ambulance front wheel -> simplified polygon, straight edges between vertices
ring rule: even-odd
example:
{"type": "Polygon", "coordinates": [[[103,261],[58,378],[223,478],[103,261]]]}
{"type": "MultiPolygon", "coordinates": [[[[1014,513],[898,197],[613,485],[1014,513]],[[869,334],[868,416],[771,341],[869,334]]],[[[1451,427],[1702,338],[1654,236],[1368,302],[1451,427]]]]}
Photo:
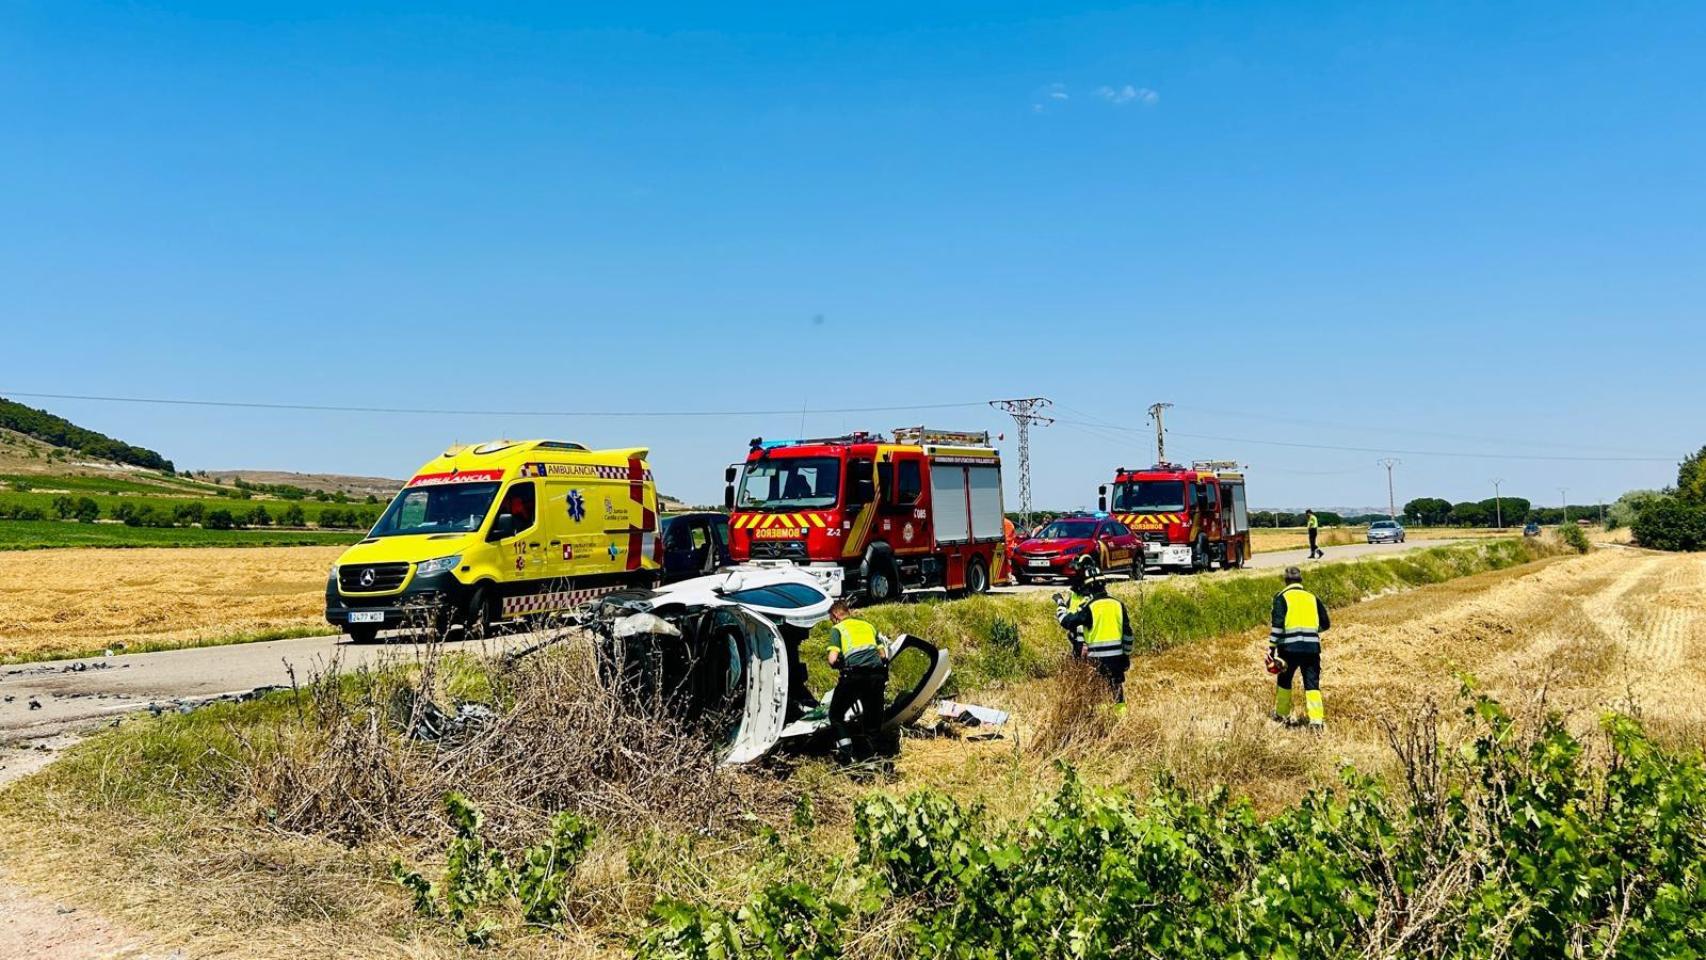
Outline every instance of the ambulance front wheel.
{"type": "Polygon", "coordinates": [[[351,643],[366,644],[375,642],[379,632],[379,627],[372,625],[350,625],[345,628],[351,643]]]}
{"type": "Polygon", "coordinates": [[[481,640],[490,635],[494,618],[492,610],[491,592],[486,585],[481,584],[469,595],[463,609],[461,620],[464,640],[481,640]]]}

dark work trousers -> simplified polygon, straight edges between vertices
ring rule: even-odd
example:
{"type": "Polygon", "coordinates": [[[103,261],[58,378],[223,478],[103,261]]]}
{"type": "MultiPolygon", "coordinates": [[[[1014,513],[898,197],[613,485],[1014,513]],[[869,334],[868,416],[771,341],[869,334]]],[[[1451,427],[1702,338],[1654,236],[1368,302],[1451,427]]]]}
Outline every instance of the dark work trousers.
{"type": "Polygon", "coordinates": [[[1295,673],[1301,669],[1304,690],[1319,690],[1320,672],[1320,650],[1305,652],[1288,650],[1282,647],[1277,652],[1287,666],[1276,676],[1277,686],[1282,689],[1291,690],[1295,673]]]}
{"type": "Polygon", "coordinates": [[[844,759],[861,760],[873,757],[883,722],[888,668],[884,667],[844,668],[831,696],[829,716],[834,734],[836,751],[844,759]],[[849,713],[857,704],[861,714],[856,718],[850,718],[849,713]]]}
{"type": "Polygon", "coordinates": [[[1098,657],[1088,658],[1104,681],[1109,685],[1114,701],[1118,703],[1125,703],[1123,687],[1125,677],[1129,667],[1129,656],[1123,655],[1112,657],[1098,657]]]}
{"type": "Polygon", "coordinates": [[[1309,557],[1312,559],[1323,555],[1317,546],[1318,528],[1309,528],[1307,532],[1309,544],[1309,557]]]}
{"type": "Polygon", "coordinates": [[[801,654],[801,644],[809,632],[802,628],[784,623],[780,628],[786,652],[789,681],[788,701],[785,713],[786,722],[792,722],[818,706],[818,702],[809,687],[807,669],[801,654]]]}

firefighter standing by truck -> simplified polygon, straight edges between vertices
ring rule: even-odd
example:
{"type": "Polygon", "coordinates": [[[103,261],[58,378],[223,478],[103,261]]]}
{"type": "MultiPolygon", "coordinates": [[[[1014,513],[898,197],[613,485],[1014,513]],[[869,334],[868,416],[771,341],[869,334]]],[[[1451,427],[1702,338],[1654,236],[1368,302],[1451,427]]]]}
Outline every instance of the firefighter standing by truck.
{"type": "Polygon", "coordinates": [[[1294,675],[1301,670],[1303,679],[1306,713],[1310,727],[1318,731],[1324,728],[1324,705],[1319,687],[1320,669],[1321,633],[1330,627],[1330,617],[1325,605],[1302,586],[1302,572],[1293,565],[1284,571],[1285,586],[1273,599],[1267,668],[1276,678],[1274,720],[1290,725],[1292,721],[1293,692],[1292,687],[1294,675]]]}
{"type": "Polygon", "coordinates": [[[873,754],[882,726],[888,671],[889,650],[884,639],[872,624],[851,614],[845,603],[837,601],[830,607],[831,631],[827,663],[841,674],[830,698],[829,717],[834,734],[837,754],[845,761],[869,759],[873,754]],[[857,718],[848,717],[855,706],[860,710],[857,718]]]}
{"type": "Polygon", "coordinates": [[[1087,578],[1084,587],[1088,601],[1074,610],[1067,610],[1068,602],[1061,602],[1058,616],[1061,626],[1076,638],[1082,630],[1082,640],[1075,639],[1075,650],[1092,664],[1108,686],[1115,702],[1124,705],[1124,679],[1129,668],[1133,639],[1133,633],[1128,612],[1123,603],[1107,594],[1105,586],[1098,578],[1087,578]]]}

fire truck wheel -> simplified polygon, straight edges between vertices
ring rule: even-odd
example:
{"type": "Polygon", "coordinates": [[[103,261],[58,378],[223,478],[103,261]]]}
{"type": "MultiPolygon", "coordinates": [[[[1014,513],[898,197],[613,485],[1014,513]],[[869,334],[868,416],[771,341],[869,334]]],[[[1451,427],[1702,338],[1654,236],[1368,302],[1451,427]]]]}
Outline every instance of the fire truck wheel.
{"type": "Polygon", "coordinates": [[[870,603],[881,603],[894,601],[900,598],[902,590],[897,569],[892,557],[883,552],[874,550],[866,558],[866,596],[870,603]]]}
{"type": "Polygon", "coordinates": [[[1142,551],[1140,550],[1133,558],[1129,574],[1129,579],[1134,582],[1143,580],[1145,575],[1145,565],[1142,551]]]}
{"type": "Polygon", "coordinates": [[[1206,536],[1199,536],[1192,550],[1192,572],[1205,572],[1212,568],[1212,557],[1210,553],[1206,536]]]}
{"type": "Polygon", "coordinates": [[[987,593],[990,587],[989,577],[982,561],[975,558],[968,563],[966,575],[966,593],[971,594],[978,594],[987,593]]]}

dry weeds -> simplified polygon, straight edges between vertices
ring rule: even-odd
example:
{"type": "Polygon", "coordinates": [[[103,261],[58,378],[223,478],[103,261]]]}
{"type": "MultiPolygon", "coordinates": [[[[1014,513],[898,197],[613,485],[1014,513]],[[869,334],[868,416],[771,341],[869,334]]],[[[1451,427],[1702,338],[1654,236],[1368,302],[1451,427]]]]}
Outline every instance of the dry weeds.
{"type": "Polygon", "coordinates": [[[190,646],[232,638],[306,631],[323,627],[323,591],[327,570],[343,548],[291,547],[281,548],[115,549],[63,549],[0,553],[0,662],[59,653],[75,656],[123,643],[132,649],[190,646]]]}

